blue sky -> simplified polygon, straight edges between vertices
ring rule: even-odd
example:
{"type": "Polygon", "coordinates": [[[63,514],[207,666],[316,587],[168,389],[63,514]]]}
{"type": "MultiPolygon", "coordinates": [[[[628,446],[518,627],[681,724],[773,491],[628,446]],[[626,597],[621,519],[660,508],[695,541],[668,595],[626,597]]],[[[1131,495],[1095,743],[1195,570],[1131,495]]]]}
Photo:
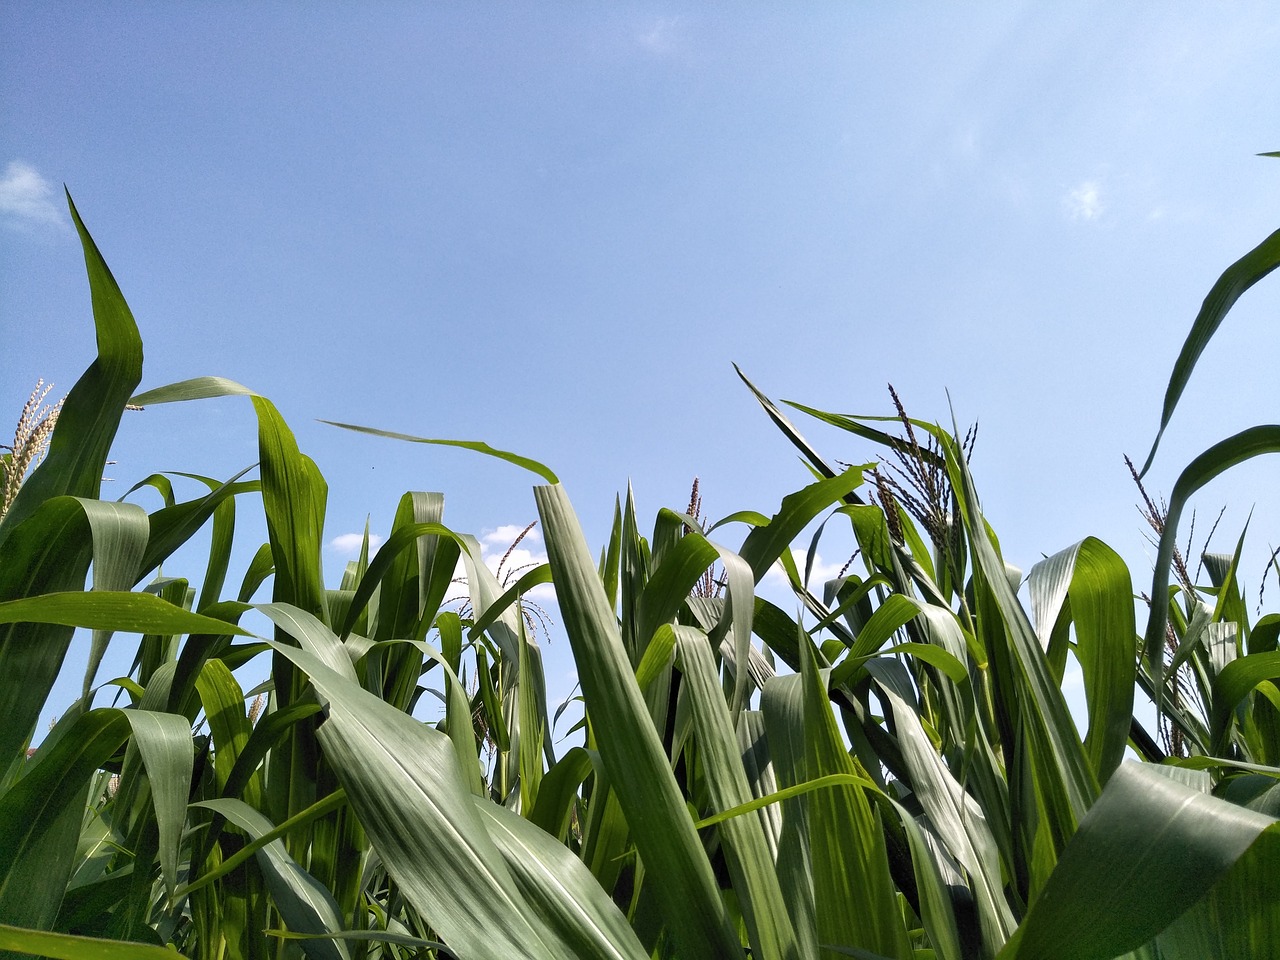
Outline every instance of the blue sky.
{"type": "MultiPolygon", "coordinates": [[[[145,388],[207,373],[235,379],[273,398],[330,482],[329,538],[388,526],[401,492],[444,490],[448,523],[501,544],[503,528],[535,519],[529,474],[471,454],[356,436],[315,422],[323,417],[431,437],[482,439],[550,463],[568,487],[594,548],[601,544],[616,492],[633,483],[644,519],[661,506],[684,507],[695,474],[712,518],[745,508],[769,512],[808,476],[732,372],[735,361],[769,394],[843,412],[887,413],[890,381],[916,417],[948,419],[947,390],[961,422],[981,421],[974,467],[987,512],[1011,561],[1022,567],[1092,534],[1128,558],[1138,590],[1148,581],[1149,553],[1122,454],[1146,455],[1170,368],[1203,296],[1223,269],[1280,225],[1280,162],[1254,156],[1280,147],[1280,19],[1268,4],[819,4],[729,9],[710,5],[204,5],[5,3],[0,10],[0,408],[16,415],[38,376],[68,389],[93,356],[84,268],[59,195],[65,182],[130,301],[146,342],[145,388]]],[[[1275,419],[1278,281],[1247,293],[1203,358],[1149,477],[1153,492],[1166,491],[1189,458],[1232,431],[1275,419]]],[[[112,467],[118,491],[156,469],[229,477],[257,459],[251,406],[234,399],[150,409],[125,419],[112,467]]],[[[1230,504],[1217,545],[1228,550],[1253,506],[1251,591],[1277,533],[1276,464],[1256,463],[1216,483],[1200,499],[1202,514],[1230,504]]],[[[804,429],[829,458],[863,462],[876,451],[816,426],[804,429]]],[[[331,543],[325,570],[334,581],[346,555],[331,543]]]]}

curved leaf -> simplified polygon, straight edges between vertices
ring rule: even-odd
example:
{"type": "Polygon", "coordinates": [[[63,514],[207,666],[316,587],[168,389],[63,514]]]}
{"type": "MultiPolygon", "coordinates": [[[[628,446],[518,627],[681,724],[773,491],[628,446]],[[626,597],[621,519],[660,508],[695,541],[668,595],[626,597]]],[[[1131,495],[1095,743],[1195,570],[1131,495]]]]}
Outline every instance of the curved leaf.
{"type": "Polygon", "coordinates": [[[457,447],[473,451],[511,463],[534,473],[551,484],[559,483],[558,479],[550,468],[537,461],[509,451],[496,449],[484,442],[443,439],[430,439],[396,432],[326,420],[319,420],[323,423],[356,432],[416,443],[457,447]]]}
{"type": "Polygon", "coordinates": [[[44,460],[23,484],[6,514],[0,520],[0,544],[45,501],[66,494],[97,500],[108,454],[130,395],[142,378],[143,346],[138,328],[120,289],[67,193],[67,203],[82,245],[90,287],[97,342],[98,356],[66,396],[44,460]]]}
{"type": "Polygon", "coordinates": [[[275,644],[276,649],[303,671],[328,705],[326,722],[319,727],[318,738],[362,824],[392,878],[460,960],[521,956],[557,960],[544,937],[543,921],[526,904],[472,802],[450,740],[360,688],[356,682],[335,672],[307,650],[275,644]]]}
{"type": "Polygon", "coordinates": [[[77,843],[91,775],[125,742],[131,728],[123,710],[107,709],[90,711],[62,723],[30,764],[23,777],[0,797],[0,922],[46,929],[53,925],[68,882],[77,843]]]}
{"type": "Polygon", "coordinates": [[[1143,764],[1128,762],[1119,767],[1067,846],[1039,896],[1000,959],[1053,957],[1057,960],[1105,960],[1143,946],[1198,901],[1274,820],[1218,799],[1180,783],[1143,764]]]}
{"type": "Polygon", "coordinates": [[[1155,456],[1160,440],[1196,364],[1205,347],[1216,331],[1227,313],[1245,291],[1280,266],[1280,229],[1229,267],[1215,283],[1206,297],[1177,358],[1166,391],[1159,429],[1139,476],[1145,475],[1155,456]]]}
{"type": "MultiPolygon", "coordinates": [[[[272,902],[290,929],[307,934],[321,934],[342,929],[343,925],[338,906],[330,891],[289,856],[282,841],[277,837],[256,848],[255,857],[272,893],[272,902]]],[[[201,805],[212,809],[245,832],[255,841],[271,835],[277,828],[265,816],[242,801],[230,797],[205,801],[201,805]]],[[[350,953],[343,941],[330,939],[309,939],[302,942],[302,949],[310,960],[350,960],[350,953]]]]}
{"type": "Polygon", "coordinates": [[[1229,730],[1230,718],[1237,706],[1248,693],[1264,681],[1280,679],[1280,652],[1274,652],[1252,654],[1229,662],[1214,680],[1211,704],[1211,732],[1215,754],[1223,754],[1229,730]]]}
{"type": "MultiPolygon", "coordinates": [[[[1168,592],[1171,565],[1175,549],[1180,517],[1187,500],[1203,486],[1234,465],[1264,454],[1280,452],[1280,425],[1271,424],[1251,427],[1213,445],[1193,460],[1179,475],[1169,499],[1164,529],[1160,539],[1150,595],[1154,598],[1165,597],[1168,592]]],[[[1163,700],[1163,651],[1168,613],[1166,604],[1152,602],[1145,635],[1145,654],[1154,677],[1157,696],[1157,709],[1161,708],[1163,700]]]]}

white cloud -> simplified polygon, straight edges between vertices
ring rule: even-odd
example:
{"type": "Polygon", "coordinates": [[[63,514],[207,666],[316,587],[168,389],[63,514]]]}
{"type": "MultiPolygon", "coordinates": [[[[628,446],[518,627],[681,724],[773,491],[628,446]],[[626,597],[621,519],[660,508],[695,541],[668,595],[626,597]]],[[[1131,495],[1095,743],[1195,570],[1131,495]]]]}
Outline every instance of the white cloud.
{"type": "Polygon", "coordinates": [[[54,188],[33,166],[16,160],[10,162],[0,180],[0,213],[9,225],[23,226],[31,224],[65,226],[66,222],[59,207],[54,201],[54,188]]]}
{"type": "MultiPolygon", "coordinates": [[[[495,546],[501,546],[503,551],[512,544],[525,528],[514,524],[501,525],[494,530],[483,533],[480,538],[483,544],[495,546]]],[[[536,542],[541,540],[541,535],[535,526],[523,538],[521,543],[536,542]]]]}
{"type": "Polygon", "coordinates": [[[1081,183],[1066,194],[1062,201],[1064,211],[1070,219],[1089,221],[1097,220],[1105,210],[1101,197],[1101,190],[1097,181],[1090,180],[1081,183]]]}
{"type": "Polygon", "coordinates": [[[671,53],[677,46],[677,29],[680,23],[680,17],[671,17],[667,18],[659,18],[651,24],[636,38],[639,45],[650,52],[659,55],[671,53]]]}
{"type": "MultiPolygon", "coordinates": [[[[363,543],[364,533],[345,533],[337,536],[330,540],[329,548],[345,558],[354,559],[358,557],[363,543]]],[[[384,542],[384,538],[372,532],[369,536],[370,555],[384,542]]]]}
{"type": "MultiPolygon", "coordinates": [[[[504,589],[513,585],[522,576],[537,566],[547,562],[546,553],[539,551],[535,552],[524,548],[523,544],[528,542],[532,537],[533,531],[522,541],[522,545],[508,552],[509,538],[503,541],[491,553],[486,544],[483,556],[486,566],[495,573],[504,589]]],[[[555,600],[554,587],[550,584],[537,584],[523,594],[526,598],[540,602],[555,600]]],[[[518,534],[520,528],[511,528],[518,534]]]]}
{"type": "MultiPolygon", "coordinates": [[[[546,552],[536,548],[542,539],[536,527],[530,530],[521,540],[519,546],[512,548],[512,544],[526,527],[509,523],[483,533],[479,537],[482,549],[482,559],[487,568],[493,572],[504,589],[513,585],[522,576],[534,567],[547,562],[546,552]]],[[[554,587],[550,584],[537,584],[524,593],[525,598],[540,603],[555,602],[554,587]]],[[[454,577],[457,582],[450,593],[450,597],[463,597],[467,592],[465,568],[460,559],[455,569],[454,577]]]]}

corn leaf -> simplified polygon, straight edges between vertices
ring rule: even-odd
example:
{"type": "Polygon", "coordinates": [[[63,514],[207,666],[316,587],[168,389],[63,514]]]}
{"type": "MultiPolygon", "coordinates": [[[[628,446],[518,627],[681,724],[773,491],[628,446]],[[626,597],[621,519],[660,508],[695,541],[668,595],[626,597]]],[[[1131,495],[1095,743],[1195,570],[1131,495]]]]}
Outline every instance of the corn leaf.
{"type": "Polygon", "coordinates": [[[0,544],[46,500],[65,495],[96,499],[99,495],[104,467],[129,396],[142,378],[143,345],[136,323],[117,283],[79,215],[69,193],[66,200],[83,248],[90,288],[98,351],[97,357],[65,398],[45,459],[21,487],[7,513],[0,520],[0,544]]]}
{"type": "Polygon", "coordinates": [[[1145,475],[1153,460],[1162,437],[1199,357],[1229,311],[1242,294],[1280,265],[1280,231],[1276,231],[1225,270],[1206,296],[1177,358],[1166,390],[1160,424],[1157,434],[1140,474],[1145,475]]]}
{"type": "MultiPolygon", "coordinates": [[[[712,802],[721,811],[753,800],[730,713],[724,699],[706,635],[692,627],[675,627],[681,668],[690,694],[693,725],[712,802]]],[[[725,821],[723,827],[729,851],[729,864],[755,956],[765,960],[801,956],[760,819],[755,816],[741,816],[725,821]]]]}
{"type": "Polygon", "coordinates": [[[1196,903],[1272,823],[1272,819],[1225,802],[1184,785],[1142,764],[1126,763],[1116,770],[1097,802],[1082,821],[1014,939],[1000,955],[1000,959],[1054,957],[1063,960],[1104,960],[1141,947],[1196,903]]]}
{"type": "Polygon", "coordinates": [[[46,930],[52,927],[70,877],[91,775],[120,747],[131,731],[124,710],[93,710],[68,720],[30,764],[23,777],[0,797],[0,923],[46,930]]]}
{"type": "Polygon", "coordinates": [[[556,486],[539,486],[535,494],[560,608],[590,712],[601,759],[628,823],[647,874],[660,878],[652,890],[679,950],[691,957],[728,958],[740,955],[739,939],[729,926],[706,853],[698,839],[640,691],[594,563],[563,488],[556,486]]]}
{"type": "Polygon", "coordinates": [[[171,949],[138,943],[28,929],[0,923],[0,950],[11,951],[23,955],[37,955],[58,960],[173,960],[176,955],[171,949]]]}
{"type": "Polygon", "coordinates": [[[496,449],[481,441],[470,441],[443,439],[430,439],[369,427],[355,425],[326,420],[320,422],[344,429],[362,433],[410,442],[433,445],[450,446],[470,450],[519,466],[536,474],[550,484],[558,483],[558,479],[549,467],[537,461],[512,452],[496,449]]]}
{"type": "MultiPolygon", "coordinates": [[[[305,934],[321,934],[342,929],[343,925],[339,908],[331,893],[289,856],[282,841],[275,839],[257,848],[255,857],[271,891],[274,905],[290,929],[305,934]]],[[[205,800],[202,805],[215,811],[256,840],[270,834],[276,827],[265,816],[244,802],[233,798],[205,800]]],[[[350,953],[344,942],[327,939],[303,941],[302,949],[310,960],[350,960],[350,953]]]]}
{"type": "MultiPolygon", "coordinates": [[[[1164,530],[1161,535],[1153,574],[1151,596],[1157,598],[1167,596],[1171,568],[1181,514],[1188,499],[1203,486],[1232,466],[1263,454],[1280,452],[1280,425],[1261,425],[1249,428],[1213,445],[1197,457],[1181,472],[1169,498],[1164,530]]],[[[1163,651],[1168,613],[1166,604],[1152,602],[1144,638],[1146,658],[1152,672],[1157,693],[1157,710],[1163,707],[1163,651]]]]}
{"type": "Polygon", "coordinates": [[[276,645],[276,649],[303,670],[327,704],[327,720],[319,729],[318,738],[384,865],[403,893],[461,960],[483,960],[522,956],[555,960],[543,923],[526,903],[474,805],[448,738],[395,709],[331,669],[307,650],[276,645]]]}

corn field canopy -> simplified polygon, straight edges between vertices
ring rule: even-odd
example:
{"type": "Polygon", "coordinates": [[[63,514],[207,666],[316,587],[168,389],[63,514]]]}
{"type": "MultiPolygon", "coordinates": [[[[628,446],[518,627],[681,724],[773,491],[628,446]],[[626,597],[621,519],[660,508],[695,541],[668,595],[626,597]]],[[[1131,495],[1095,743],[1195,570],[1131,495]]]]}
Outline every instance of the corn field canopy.
{"type": "MultiPolygon", "coordinates": [[[[389,440],[454,444],[528,469],[548,562],[498,576],[483,562],[479,540],[448,525],[442,493],[415,491],[369,510],[394,516],[386,542],[349,563],[336,588],[320,576],[327,484],[269,398],[213,376],[141,392],[143,343],[122,292],[72,205],[87,267],[98,357],[56,408],[37,391],[4,458],[4,511],[0,527],[0,949],[5,956],[495,960],[682,960],[1256,958],[1280,955],[1280,613],[1250,617],[1233,555],[1207,555],[1197,575],[1177,547],[1182,508],[1195,490],[1235,464],[1280,449],[1280,425],[1262,424],[1220,441],[1186,466],[1166,501],[1145,500],[1159,546],[1154,571],[1131,571],[1107,544],[1090,537],[1022,572],[1006,563],[967,466],[974,435],[896,412],[875,419],[775,403],[742,374],[744,404],[758,404],[811,469],[810,482],[773,503],[708,522],[696,488],[688,506],[641,519],[631,496],[616,501],[608,540],[588,544],[568,493],[549,466],[487,444],[387,434],[389,440]],[[152,474],[116,501],[101,498],[103,470],[126,407],[240,395],[256,414],[259,464],[181,501],[168,475],[152,474]],[[545,618],[527,592],[550,583],[581,684],[570,722],[548,698],[542,650],[545,618]],[[848,531],[858,551],[834,580],[810,584],[814,529],[848,531]],[[241,575],[231,575],[237,516],[261,514],[269,534],[241,575]],[[41,740],[35,729],[60,672],[83,671],[82,690],[41,740]],[[848,432],[850,465],[816,451],[796,424],[816,420],[848,432]],[[159,571],[198,532],[212,544],[202,570],[180,577],[159,571]],[[1070,658],[1083,672],[1085,714],[1077,725],[1061,690],[1070,658]],[[780,564],[791,589],[786,604],[766,600],[757,587],[780,564]],[[127,675],[104,681],[98,671],[107,652],[133,658],[127,675]],[[143,487],[164,499],[151,513],[133,501],[143,487]],[[236,673],[255,666],[265,682],[246,691],[236,673]],[[1155,702],[1155,722],[1135,719],[1135,703],[1155,702]]],[[[1169,381],[1166,424],[1203,348],[1239,296],[1280,264],[1280,232],[1230,266],[1207,296],[1169,381]]]]}

